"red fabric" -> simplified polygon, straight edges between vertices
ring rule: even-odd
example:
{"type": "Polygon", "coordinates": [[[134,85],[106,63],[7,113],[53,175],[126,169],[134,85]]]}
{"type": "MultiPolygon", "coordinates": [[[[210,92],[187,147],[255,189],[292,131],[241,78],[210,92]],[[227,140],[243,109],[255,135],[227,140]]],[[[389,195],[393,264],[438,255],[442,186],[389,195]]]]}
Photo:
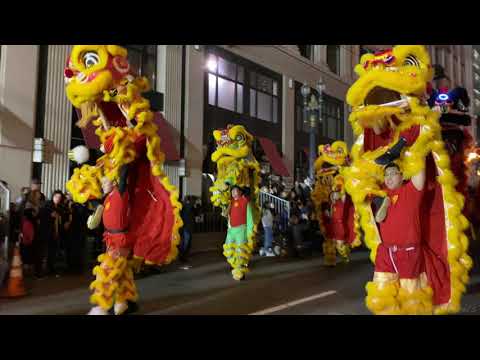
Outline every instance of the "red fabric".
{"type": "Polygon", "coordinates": [[[104,145],[104,149],[106,154],[110,153],[113,149],[114,146],[113,141],[115,136],[114,135],[110,135],[112,136],[107,137],[103,145],[104,145]]]}
{"type": "Polygon", "coordinates": [[[247,197],[243,196],[242,196],[237,200],[233,200],[232,198],[232,203],[230,211],[230,224],[233,228],[234,227],[246,224],[247,216],[247,209],[248,203],[249,201],[247,197]]]}
{"type": "Polygon", "coordinates": [[[330,217],[325,214],[325,212],[323,212],[322,215],[322,221],[325,232],[324,237],[327,239],[333,239],[334,233],[333,225],[330,217]]]}
{"type": "Polygon", "coordinates": [[[442,190],[440,184],[436,181],[437,171],[432,155],[428,155],[426,165],[426,176],[427,180],[421,212],[423,248],[425,266],[427,275],[430,285],[434,291],[434,295],[433,300],[436,305],[445,303],[449,301],[451,295],[450,280],[450,273],[447,255],[448,255],[446,236],[444,208],[442,190]]]}
{"type": "Polygon", "coordinates": [[[354,229],[354,219],[355,209],[352,201],[350,197],[350,196],[347,195],[345,204],[346,212],[345,210],[346,220],[346,232],[347,230],[346,242],[351,245],[354,241],[356,236],[354,229]]]}
{"type": "Polygon", "coordinates": [[[155,113],[154,122],[158,127],[157,133],[161,139],[161,143],[160,145],[162,150],[165,154],[167,161],[176,161],[180,160],[180,156],[177,150],[171,133],[169,124],[168,123],[160,112],[155,113]]]}
{"type": "Polygon", "coordinates": [[[337,200],[333,206],[333,210],[332,219],[330,227],[330,230],[333,238],[337,240],[342,240],[351,245],[355,239],[354,224],[354,206],[351,200],[350,196],[346,195],[345,202],[337,200]]]}
{"type": "MultiPolygon", "coordinates": [[[[435,305],[443,304],[449,301],[451,296],[450,281],[450,273],[447,256],[448,252],[445,229],[445,221],[443,201],[441,186],[436,180],[437,173],[435,163],[431,154],[426,158],[427,164],[427,172],[426,176],[427,180],[423,198],[420,217],[422,236],[422,248],[426,273],[430,285],[434,292],[433,301],[435,305]]],[[[386,145],[385,140],[382,136],[376,136],[371,128],[364,131],[365,137],[364,147],[366,151],[370,151],[374,150],[380,146],[386,145]]]]}
{"type": "Polygon", "coordinates": [[[123,127],[127,126],[127,123],[125,118],[122,112],[119,108],[117,104],[114,102],[102,102],[100,105],[105,117],[108,121],[109,125],[113,127],[123,127]]]}
{"type": "MultiPolygon", "coordinates": [[[[82,133],[86,146],[91,149],[99,149],[101,144],[99,139],[97,135],[95,133],[96,129],[94,125],[93,125],[91,121],[85,128],[81,128],[82,133]]],[[[81,116],[81,111],[78,109],[74,109],[76,110],[77,118],[80,119],[82,115],[81,116]]]]}
{"type": "Polygon", "coordinates": [[[108,248],[125,249],[129,249],[133,247],[134,243],[133,242],[134,239],[128,236],[128,233],[117,233],[113,234],[108,232],[104,232],[103,237],[103,239],[106,244],[108,248]]]}
{"type": "Polygon", "coordinates": [[[118,231],[127,229],[129,224],[128,222],[129,208],[129,194],[126,190],[122,196],[119,191],[117,187],[115,187],[110,194],[108,194],[104,202],[103,222],[105,229],[109,229],[118,231]]]}
{"type": "Polygon", "coordinates": [[[333,238],[336,240],[345,240],[346,234],[346,228],[345,203],[341,200],[336,200],[332,207],[332,228],[333,238]]]}
{"type": "Polygon", "coordinates": [[[275,145],[272,141],[267,138],[261,137],[257,137],[271,165],[274,172],[281,176],[288,177],[290,176],[289,172],[284,163],[275,145]]]}
{"type": "Polygon", "coordinates": [[[172,236],[172,232],[175,222],[174,209],[170,201],[170,194],[160,182],[158,178],[152,175],[149,161],[144,157],[135,162],[129,170],[129,189],[131,202],[130,223],[128,237],[133,239],[135,245],[133,251],[134,255],[143,258],[148,261],[158,264],[164,263],[170,253],[173,240],[172,236]]]}
{"type": "Polygon", "coordinates": [[[375,263],[375,271],[377,272],[398,273],[400,279],[418,279],[424,268],[423,259],[423,253],[421,247],[407,248],[401,248],[394,250],[383,244],[380,244],[377,249],[377,253],[375,263]]]}
{"type": "MultiPolygon", "coordinates": [[[[365,151],[372,151],[380,147],[387,146],[393,141],[394,132],[389,126],[381,135],[376,135],[373,129],[369,128],[364,130],[364,145],[365,151]]],[[[400,136],[405,138],[407,141],[407,146],[411,146],[415,142],[419,135],[420,129],[420,125],[415,125],[404,131],[400,133],[400,136]]]]}
{"type": "Polygon", "coordinates": [[[398,189],[392,190],[386,189],[388,195],[390,199],[391,203],[388,209],[387,216],[383,222],[379,224],[382,241],[386,246],[417,246],[421,241],[421,228],[419,216],[423,192],[416,189],[411,181],[409,181],[398,189]]]}
{"type": "Polygon", "coordinates": [[[21,228],[21,232],[23,237],[22,242],[22,244],[28,246],[32,244],[34,236],[34,227],[33,223],[29,220],[25,218],[23,220],[22,218],[21,228]]]}

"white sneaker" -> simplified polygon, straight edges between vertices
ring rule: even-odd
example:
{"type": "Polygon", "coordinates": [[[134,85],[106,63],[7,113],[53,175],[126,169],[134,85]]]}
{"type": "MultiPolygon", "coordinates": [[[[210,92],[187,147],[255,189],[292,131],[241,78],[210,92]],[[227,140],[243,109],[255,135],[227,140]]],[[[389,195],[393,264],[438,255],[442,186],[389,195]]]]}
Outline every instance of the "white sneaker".
{"type": "Polygon", "coordinates": [[[108,312],[104,310],[104,309],[99,306],[95,306],[97,307],[93,307],[87,315],[108,315],[108,312]]]}
{"type": "Polygon", "coordinates": [[[265,250],[263,249],[265,248],[261,248],[259,251],[259,255],[261,256],[265,256],[266,254],[265,250]]]}
{"type": "Polygon", "coordinates": [[[270,249],[266,252],[266,255],[264,256],[269,257],[274,257],[276,256],[274,252],[270,249]]]}
{"type": "Polygon", "coordinates": [[[128,304],[126,303],[115,303],[114,307],[114,311],[115,315],[122,315],[128,308],[128,304]]]}

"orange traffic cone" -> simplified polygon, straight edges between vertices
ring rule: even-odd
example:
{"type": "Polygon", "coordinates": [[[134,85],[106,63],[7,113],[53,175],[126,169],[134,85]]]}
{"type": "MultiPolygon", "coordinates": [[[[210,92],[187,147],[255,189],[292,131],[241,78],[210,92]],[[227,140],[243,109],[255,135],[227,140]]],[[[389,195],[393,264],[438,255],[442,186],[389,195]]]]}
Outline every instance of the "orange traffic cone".
{"type": "Polygon", "coordinates": [[[18,244],[14,247],[14,252],[8,282],[6,289],[2,294],[3,297],[15,298],[25,296],[26,292],[23,279],[23,274],[22,263],[18,244]]]}

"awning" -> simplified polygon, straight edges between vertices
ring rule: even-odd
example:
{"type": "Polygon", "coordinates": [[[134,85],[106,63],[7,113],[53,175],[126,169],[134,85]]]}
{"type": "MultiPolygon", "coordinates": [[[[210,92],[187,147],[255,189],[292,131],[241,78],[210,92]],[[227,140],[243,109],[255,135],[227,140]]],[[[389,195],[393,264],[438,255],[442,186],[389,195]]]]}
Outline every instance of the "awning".
{"type": "Polygon", "coordinates": [[[284,177],[288,177],[290,176],[289,172],[276,148],[275,144],[267,138],[257,137],[267,157],[274,172],[279,175],[284,177]]]}
{"type": "MultiPolygon", "coordinates": [[[[180,157],[175,145],[173,142],[172,134],[168,123],[160,112],[155,112],[154,122],[158,127],[157,133],[161,139],[161,150],[165,153],[166,161],[179,161],[180,157]]],[[[86,128],[82,129],[83,136],[87,147],[91,149],[99,149],[101,144],[98,137],[95,133],[96,127],[90,122],[86,128]]],[[[76,109],[77,114],[79,119],[81,116],[80,110],[76,109]]]]}

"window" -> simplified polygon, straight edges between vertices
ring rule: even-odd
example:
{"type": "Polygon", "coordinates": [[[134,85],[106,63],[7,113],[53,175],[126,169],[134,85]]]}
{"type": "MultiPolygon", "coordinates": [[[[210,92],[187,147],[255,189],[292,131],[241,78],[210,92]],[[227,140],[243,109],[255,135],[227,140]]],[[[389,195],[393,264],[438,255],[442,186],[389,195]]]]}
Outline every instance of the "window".
{"type": "Polygon", "coordinates": [[[323,95],[322,118],[323,122],[323,126],[322,131],[323,135],[329,138],[337,140],[343,140],[344,136],[344,102],[328,95],[324,94],[323,95]]]}
{"type": "Polygon", "coordinates": [[[149,81],[151,87],[154,91],[156,88],[157,52],[157,45],[123,45],[128,51],[128,59],[133,70],[137,72],[138,75],[146,77],[149,81]]]}
{"type": "Polygon", "coordinates": [[[302,56],[308,59],[312,60],[313,58],[313,45],[297,45],[298,48],[301,55],[302,56]]]}
{"type": "MultiPolygon", "coordinates": [[[[301,87],[297,88],[296,101],[296,130],[299,132],[309,133],[310,129],[310,125],[309,121],[306,121],[305,117],[304,102],[304,98],[301,93],[301,87]]],[[[310,88],[311,95],[309,96],[307,101],[310,101],[310,97],[313,93],[318,99],[318,92],[316,89],[310,88]]]]}
{"type": "MultiPolygon", "coordinates": [[[[220,48],[212,47],[207,51],[206,60],[206,103],[211,106],[230,111],[237,114],[241,114],[243,119],[248,118],[254,122],[261,121],[260,127],[281,123],[281,102],[282,80],[280,75],[247,60],[230,53],[220,48]]],[[[234,117],[239,115],[230,114],[234,117]]]]}
{"type": "Polygon", "coordinates": [[[334,73],[338,75],[340,75],[340,46],[338,45],[327,45],[327,64],[330,70],[334,73]]]}
{"type": "Polygon", "coordinates": [[[255,72],[250,72],[250,116],[266,121],[274,123],[278,123],[279,103],[279,83],[275,80],[262,74],[255,72]]]}
{"type": "Polygon", "coordinates": [[[208,78],[208,103],[213,106],[215,106],[238,113],[243,113],[244,111],[243,93],[244,83],[244,68],[219,56],[210,53],[207,60],[208,78]]]}

